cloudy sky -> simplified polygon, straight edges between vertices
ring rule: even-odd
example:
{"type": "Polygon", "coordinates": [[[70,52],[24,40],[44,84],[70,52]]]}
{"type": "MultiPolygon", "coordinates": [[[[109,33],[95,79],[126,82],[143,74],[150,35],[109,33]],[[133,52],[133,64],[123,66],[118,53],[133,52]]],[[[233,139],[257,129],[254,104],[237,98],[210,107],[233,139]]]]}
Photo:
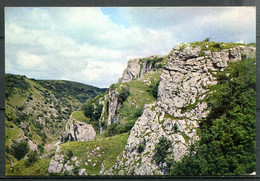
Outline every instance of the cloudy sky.
{"type": "Polygon", "coordinates": [[[208,37],[213,41],[224,42],[243,42],[248,43],[256,41],[256,12],[255,7],[211,8],[112,8],[82,8],[5,8],[5,41],[6,65],[5,69],[6,73],[25,75],[30,78],[41,79],[49,79],[70,80],[84,83],[100,87],[109,87],[110,84],[116,83],[125,68],[129,59],[154,55],[167,55],[174,46],[182,42],[186,42],[201,41],[208,37]]]}

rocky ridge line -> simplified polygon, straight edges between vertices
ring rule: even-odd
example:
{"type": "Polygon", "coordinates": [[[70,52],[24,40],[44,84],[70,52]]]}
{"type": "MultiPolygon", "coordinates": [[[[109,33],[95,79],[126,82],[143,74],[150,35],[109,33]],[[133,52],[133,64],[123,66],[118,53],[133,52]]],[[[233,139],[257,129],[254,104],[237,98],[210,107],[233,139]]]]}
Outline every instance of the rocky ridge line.
{"type": "MultiPolygon", "coordinates": [[[[212,52],[209,50],[201,50],[202,46],[193,47],[189,44],[185,44],[181,44],[173,48],[168,57],[168,61],[161,74],[160,83],[158,89],[158,98],[155,104],[146,105],[142,115],[136,122],[130,133],[125,150],[121,156],[119,156],[117,161],[112,168],[102,174],[115,175],[164,175],[168,171],[165,169],[166,163],[159,165],[155,163],[153,156],[155,152],[155,145],[159,142],[159,138],[163,136],[172,141],[174,147],[168,150],[173,155],[173,159],[177,161],[188,152],[191,144],[200,138],[197,135],[196,128],[199,126],[197,120],[206,117],[209,112],[206,104],[203,99],[208,91],[207,86],[213,85],[217,83],[211,72],[221,71],[228,66],[228,62],[233,62],[241,60],[244,54],[249,58],[255,57],[256,49],[253,47],[240,46],[233,48],[225,49],[218,52],[212,52]],[[138,146],[145,141],[145,147],[142,153],[138,153],[138,146]],[[181,51],[183,45],[186,47],[181,51]]],[[[134,66],[131,67],[138,67],[138,65],[134,66]]]]}

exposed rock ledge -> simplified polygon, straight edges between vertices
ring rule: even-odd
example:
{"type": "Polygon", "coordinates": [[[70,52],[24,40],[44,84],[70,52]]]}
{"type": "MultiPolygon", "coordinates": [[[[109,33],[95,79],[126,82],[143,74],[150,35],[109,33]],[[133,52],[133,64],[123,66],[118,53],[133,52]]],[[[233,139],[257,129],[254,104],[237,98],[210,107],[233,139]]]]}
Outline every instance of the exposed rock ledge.
{"type": "Polygon", "coordinates": [[[94,138],[96,135],[96,133],[92,125],[77,121],[76,119],[71,116],[67,123],[65,127],[65,131],[62,136],[62,142],[67,141],[86,141],[94,139],[94,138]]]}

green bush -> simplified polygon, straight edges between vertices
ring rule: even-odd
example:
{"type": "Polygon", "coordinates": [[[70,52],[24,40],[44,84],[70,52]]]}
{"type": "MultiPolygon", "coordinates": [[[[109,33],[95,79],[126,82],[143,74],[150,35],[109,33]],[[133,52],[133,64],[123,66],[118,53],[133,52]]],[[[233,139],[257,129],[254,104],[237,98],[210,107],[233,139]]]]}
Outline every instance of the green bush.
{"type": "Polygon", "coordinates": [[[142,140],[144,141],[139,144],[138,145],[138,151],[137,149],[138,153],[142,154],[141,153],[145,150],[146,145],[146,141],[144,140],[142,140]]]}
{"type": "Polygon", "coordinates": [[[130,91],[128,87],[122,87],[120,91],[119,89],[118,102],[122,104],[128,97],[130,95],[130,91]]]}
{"type": "Polygon", "coordinates": [[[105,136],[108,137],[110,137],[116,134],[117,133],[116,129],[115,129],[117,125],[115,124],[117,123],[113,123],[111,124],[110,124],[105,132],[105,136]]]}
{"type": "Polygon", "coordinates": [[[209,42],[210,38],[208,37],[204,39],[203,42],[209,42]]]}
{"type": "Polygon", "coordinates": [[[19,106],[16,108],[20,111],[23,111],[25,107],[22,105],[23,106],[19,106]]]}
{"type": "Polygon", "coordinates": [[[70,159],[71,161],[71,159],[73,156],[73,151],[71,149],[67,149],[69,150],[66,150],[65,154],[64,163],[67,163],[70,159]]]}
{"type": "Polygon", "coordinates": [[[117,134],[125,133],[131,130],[135,123],[135,121],[127,121],[127,122],[119,124],[115,123],[110,124],[104,134],[105,137],[109,137],[113,136],[117,134]]]}
{"type": "Polygon", "coordinates": [[[119,124],[116,126],[116,134],[126,133],[127,132],[131,130],[135,123],[135,121],[127,121],[127,122],[119,124]]]}
{"type": "Polygon", "coordinates": [[[172,142],[165,137],[164,136],[159,139],[159,143],[157,144],[156,144],[155,148],[156,152],[154,156],[156,164],[159,165],[162,163],[164,163],[166,161],[166,157],[167,158],[169,153],[168,150],[172,145],[172,142]]]}
{"type": "Polygon", "coordinates": [[[135,110],[137,111],[134,112],[134,119],[136,119],[142,115],[143,111],[143,107],[140,108],[135,110]]]}
{"type": "Polygon", "coordinates": [[[153,97],[157,99],[158,92],[158,88],[160,81],[157,81],[157,82],[149,86],[149,90],[148,91],[153,97]]]}
{"type": "Polygon", "coordinates": [[[93,117],[96,121],[97,120],[100,118],[102,112],[103,106],[102,104],[97,104],[93,117]]]}
{"type": "Polygon", "coordinates": [[[161,69],[159,68],[163,68],[163,64],[161,63],[159,64],[158,65],[157,63],[156,68],[161,69]]]}
{"type": "Polygon", "coordinates": [[[220,49],[221,47],[219,43],[216,43],[212,45],[212,47],[220,49]]]}
{"type": "Polygon", "coordinates": [[[42,154],[44,151],[44,144],[42,143],[43,144],[38,144],[37,147],[40,153],[42,154]]]}
{"type": "Polygon", "coordinates": [[[10,154],[11,154],[18,160],[22,159],[28,152],[29,151],[29,147],[27,142],[25,141],[19,142],[13,141],[13,142],[10,149],[10,154]]]}
{"type": "Polygon", "coordinates": [[[26,167],[30,167],[31,166],[38,160],[37,156],[37,152],[35,151],[33,151],[28,154],[28,158],[26,159],[24,163],[26,167]]]}
{"type": "Polygon", "coordinates": [[[201,52],[200,50],[199,55],[201,57],[205,56],[205,54],[202,50],[201,52]]]}
{"type": "Polygon", "coordinates": [[[94,115],[94,107],[92,103],[93,102],[87,102],[83,107],[84,115],[89,118],[92,119],[94,115]]]}
{"type": "Polygon", "coordinates": [[[175,123],[173,127],[173,129],[175,133],[179,130],[178,127],[177,123],[175,123]]]}

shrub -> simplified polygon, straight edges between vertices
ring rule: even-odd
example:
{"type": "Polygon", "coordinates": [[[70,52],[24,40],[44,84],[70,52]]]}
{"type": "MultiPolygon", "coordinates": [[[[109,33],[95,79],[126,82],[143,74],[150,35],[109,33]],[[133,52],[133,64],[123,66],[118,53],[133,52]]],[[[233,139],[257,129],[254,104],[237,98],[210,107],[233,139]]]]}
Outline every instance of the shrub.
{"type": "Polygon", "coordinates": [[[154,156],[155,160],[157,165],[161,165],[160,164],[165,162],[167,157],[168,157],[169,152],[168,151],[169,147],[170,148],[172,144],[172,142],[165,137],[163,137],[165,136],[161,137],[158,144],[156,144],[155,148],[156,152],[154,156]]]}
{"type": "Polygon", "coordinates": [[[84,115],[89,118],[92,119],[94,114],[94,107],[92,103],[90,102],[86,103],[83,107],[84,115]]]}
{"type": "Polygon", "coordinates": [[[31,166],[38,160],[37,156],[37,152],[35,151],[33,151],[29,153],[28,156],[28,157],[24,163],[26,167],[30,167],[31,166]]]}
{"type": "Polygon", "coordinates": [[[178,131],[178,127],[177,123],[175,123],[173,129],[175,133],[178,131]]]}
{"type": "Polygon", "coordinates": [[[212,45],[212,47],[220,49],[221,47],[222,46],[218,43],[216,43],[212,45]]]}
{"type": "Polygon", "coordinates": [[[115,130],[116,126],[116,123],[113,123],[109,125],[105,133],[105,136],[108,137],[112,136],[116,134],[116,128],[115,130]]]}
{"type": "Polygon", "coordinates": [[[71,159],[73,155],[73,151],[70,149],[69,149],[66,154],[67,158],[70,159],[71,159]]]}
{"type": "Polygon", "coordinates": [[[73,151],[70,149],[66,151],[65,154],[64,163],[67,163],[73,156],[73,151]]]}
{"type": "Polygon", "coordinates": [[[125,133],[131,130],[135,123],[135,121],[130,121],[123,123],[119,124],[115,123],[110,124],[105,132],[104,136],[107,137],[108,137],[118,134],[125,133]]]}
{"type": "Polygon", "coordinates": [[[27,142],[25,141],[19,142],[13,141],[13,142],[10,149],[10,154],[11,154],[18,160],[22,159],[28,152],[29,151],[29,147],[27,142]]]}
{"type": "Polygon", "coordinates": [[[157,99],[158,93],[158,88],[160,81],[157,81],[157,82],[149,86],[149,90],[148,91],[153,97],[157,99]]]}
{"type": "Polygon", "coordinates": [[[23,111],[25,107],[22,105],[23,106],[19,106],[16,108],[20,111],[23,111]]]}
{"type": "Polygon", "coordinates": [[[44,144],[43,143],[38,145],[37,146],[37,147],[40,153],[42,154],[44,151],[44,144]]]}
{"type": "Polygon", "coordinates": [[[134,125],[135,123],[135,121],[128,121],[128,122],[120,124],[117,125],[115,129],[116,129],[115,133],[118,134],[124,133],[130,131],[134,125]]]}
{"type": "Polygon", "coordinates": [[[72,169],[72,171],[75,175],[79,175],[80,167],[76,167],[72,169]]]}
{"type": "Polygon", "coordinates": [[[98,104],[96,107],[95,111],[93,116],[95,120],[98,120],[100,117],[102,112],[103,106],[102,104],[98,104]]]}
{"type": "Polygon", "coordinates": [[[199,55],[201,57],[205,56],[205,54],[202,50],[201,52],[200,50],[199,55]]]}
{"type": "Polygon", "coordinates": [[[143,111],[143,107],[140,108],[135,110],[137,111],[134,112],[134,119],[136,119],[142,115],[143,111]]]}
{"type": "Polygon", "coordinates": [[[163,68],[163,64],[161,63],[160,63],[156,65],[156,68],[161,69],[159,68],[163,68]]]}
{"type": "Polygon", "coordinates": [[[130,91],[128,87],[122,87],[120,91],[119,92],[118,98],[118,102],[122,104],[128,97],[130,95],[130,91]]]}
{"type": "Polygon", "coordinates": [[[144,140],[142,140],[144,141],[139,144],[138,145],[138,151],[137,149],[138,153],[142,154],[141,153],[145,150],[146,145],[146,141],[144,140]]]}
{"type": "Polygon", "coordinates": [[[203,42],[209,42],[210,38],[208,37],[204,39],[203,42]]]}

